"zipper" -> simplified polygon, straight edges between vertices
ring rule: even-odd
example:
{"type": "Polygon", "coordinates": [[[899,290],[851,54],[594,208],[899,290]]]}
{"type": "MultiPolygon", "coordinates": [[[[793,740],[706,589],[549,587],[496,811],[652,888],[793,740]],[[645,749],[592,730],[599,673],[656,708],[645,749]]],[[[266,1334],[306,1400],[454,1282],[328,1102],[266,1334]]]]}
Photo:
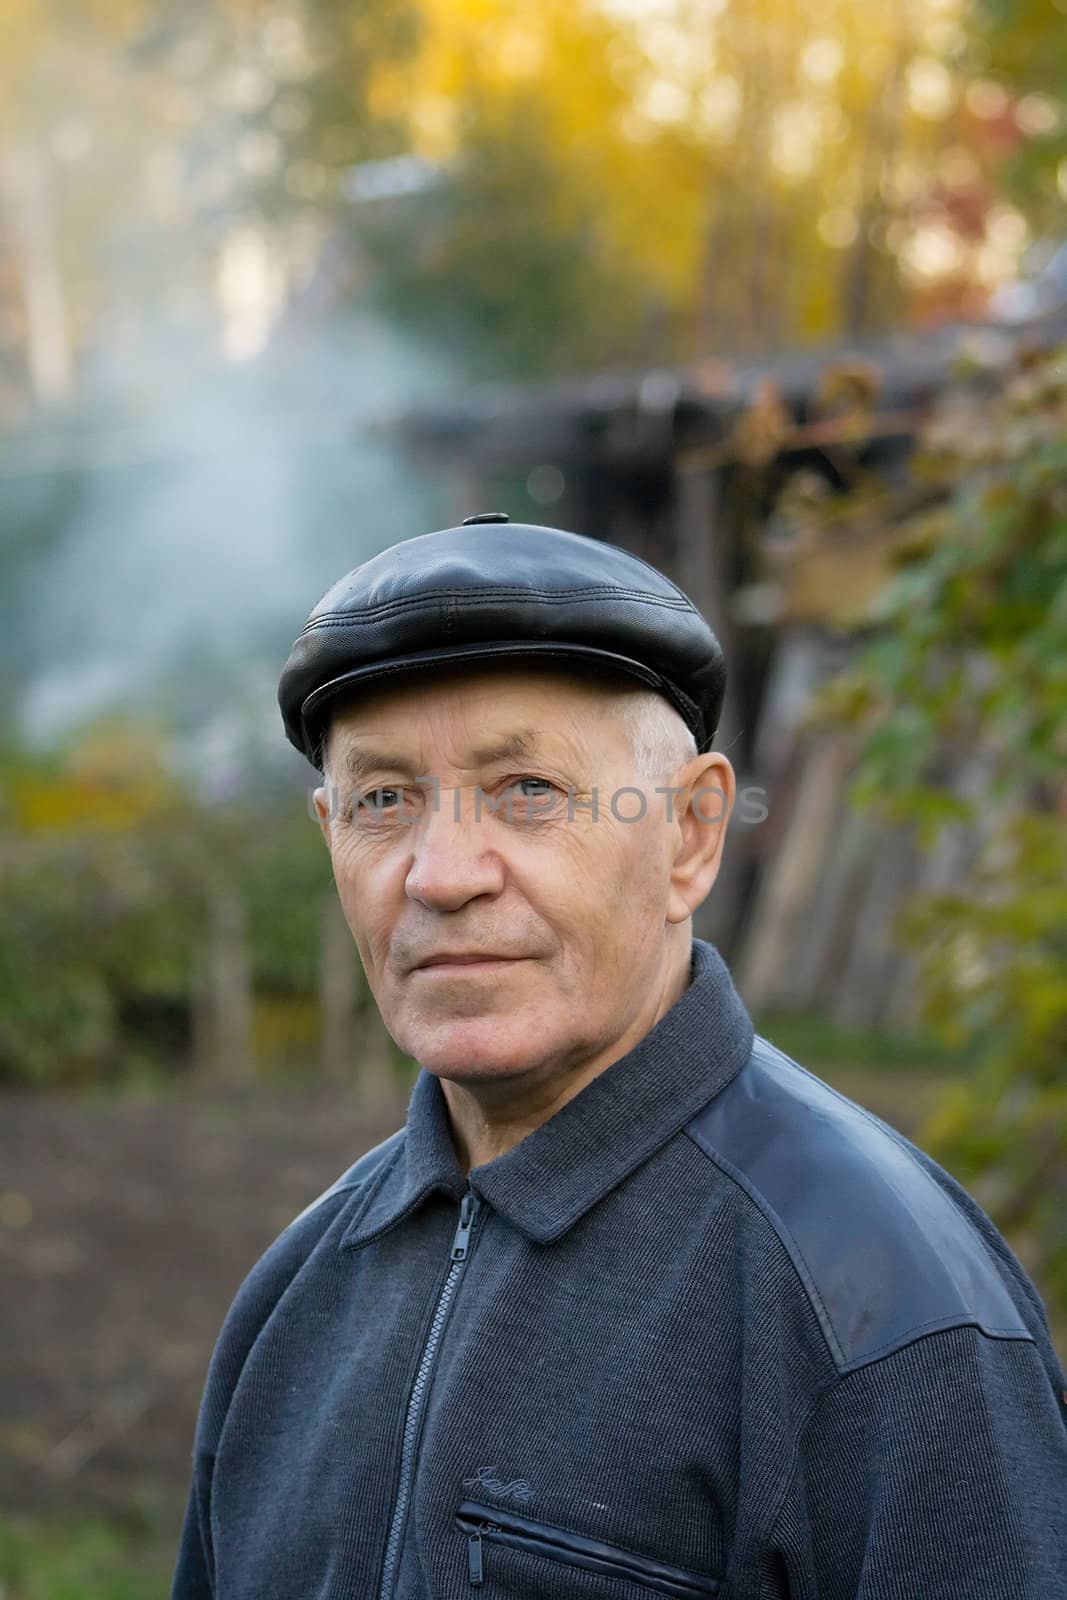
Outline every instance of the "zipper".
{"type": "Polygon", "coordinates": [[[698,1600],[723,1593],[721,1582],[600,1541],[475,1502],[464,1501],[456,1512],[457,1527],[467,1535],[469,1583],[474,1587],[485,1583],[487,1562],[485,1546],[496,1543],[587,1570],[625,1578],[652,1591],[686,1600],[698,1600]]]}
{"type": "Polygon", "coordinates": [[[409,1507],[415,1470],[419,1429],[432,1371],[456,1288],[471,1250],[471,1233],[479,1207],[478,1198],[469,1187],[462,1197],[458,1224],[451,1245],[448,1271],[437,1302],[430,1328],[420,1359],[405,1417],[398,1488],[388,1535],[378,1600],[392,1600],[397,1578],[397,1570],[404,1528],[409,1507]]]}

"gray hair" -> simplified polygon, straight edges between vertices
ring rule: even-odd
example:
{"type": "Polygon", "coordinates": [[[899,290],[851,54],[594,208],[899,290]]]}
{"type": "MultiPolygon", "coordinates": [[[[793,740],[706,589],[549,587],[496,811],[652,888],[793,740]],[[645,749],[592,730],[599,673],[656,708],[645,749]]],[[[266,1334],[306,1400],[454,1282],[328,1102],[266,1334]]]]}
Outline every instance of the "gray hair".
{"type": "Polygon", "coordinates": [[[636,770],[640,776],[650,779],[667,777],[698,753],[694,735],[680,715],[666,698],[656,691],[639,689],[621,691],[618,711],[627,734],[636,770]]]}

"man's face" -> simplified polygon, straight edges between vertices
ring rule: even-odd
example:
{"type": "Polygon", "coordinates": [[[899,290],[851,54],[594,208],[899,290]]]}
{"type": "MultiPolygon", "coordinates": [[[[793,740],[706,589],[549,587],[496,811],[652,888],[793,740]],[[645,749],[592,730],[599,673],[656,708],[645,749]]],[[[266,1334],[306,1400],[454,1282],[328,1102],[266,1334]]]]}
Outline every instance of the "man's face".
{"type": "MultiPolygon", "coordinates": [[[[635,1024],[664,975],[668,950],[689,949],[689,904],[682,903],[672,872],[685,832],[655,784],[673,781],[637,776],[625,727],[604,691],[545,670],[497,668],[449,672],[371,693],[333,714],[327,787],[315,793],[342,906],[383,1019],[397,1044],[430,1072],[459,1081],[556,1074],[610,1050],[635,1024]],[[434,959],[456,954],[483,958],[467,964],[434,959]]],[[[705,813],[716,816],[715,796],[708,798],[705,813]]]]}

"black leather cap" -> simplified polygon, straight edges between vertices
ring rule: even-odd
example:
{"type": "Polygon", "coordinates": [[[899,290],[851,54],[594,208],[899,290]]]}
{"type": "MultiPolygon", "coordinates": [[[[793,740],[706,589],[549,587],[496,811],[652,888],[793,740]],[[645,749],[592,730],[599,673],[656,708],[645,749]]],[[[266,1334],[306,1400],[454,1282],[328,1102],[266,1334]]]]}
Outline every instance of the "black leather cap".
{"type": "Polygon", "coordinates": [[[689,599],[657,569],[614,545],[555,528],[507,523],[495,512],[456,527],[401,541],[361,564],[327,591],[302,628],[281,674],[278,697],[287,737],[320,771],[332,702],[356,689],[449,662],[545,660],[614,668],[666,696],[689,726],[701,752],[709,747],[721,713],[726,677],[725,656],[709,624],[689,599]]]}

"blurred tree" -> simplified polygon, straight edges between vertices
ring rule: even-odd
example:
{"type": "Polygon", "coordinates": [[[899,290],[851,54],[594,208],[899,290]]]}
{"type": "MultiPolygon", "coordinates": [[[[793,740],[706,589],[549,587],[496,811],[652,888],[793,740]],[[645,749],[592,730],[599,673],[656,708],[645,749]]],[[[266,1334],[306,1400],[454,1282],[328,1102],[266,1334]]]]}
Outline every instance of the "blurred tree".
{"type": "Polygon", "coordinates": [[[980,311],[989,287],[1011,276],[1028,234],[1023,215],[1005,203],[999,167],[1036,137],[1035,105],[1016,117],[1006,90],[995,106],[977,70],[978,48],[967,12],[921,0],[875,14],[854,0],[825,0],[815,26],[804,0],[744,6],[725,0],[669,0],[639,9],[622,3],[546,4],[533,16],[490,0],[422,0],[419,49],[376,76],[373,101],[395,121],[406,113],[411,147],[442,168],[433,200],[386,208],[384,267],[405,315],[450,318],[473,339],[495,336],[497,366],[540,371],[588,362],[601,347],[616,361],[688,359],[700,352],[768,350],[796,340],[885,329],[912,313],[941,316],[980,311]],[[527,329],[541,313],[544,338],[536,351],[527,329]],[[509,305],[504,284],[520,288],[509,305]]]}
{"type": "Polygon", "coordinates": [[[372,106],[385,125],[404,127],[405,145],[425,163],[428,174],[420,193],[358,197],[351,216],[352,235],[375,268],[377,288],[391,313],[444,345],[474,373],[493,371],[528,376],[639,357],[656,361],[682,349],[664,342],[664,331],[684,301],[691,254],[685,236],[692,223],[674,163],[625,135],[631,59],[638,60],[632,26],[595,5],[552,3],[519,13],[497,2],[422,0],[417,48],[410,56],[382,64],[372,84],[372,106]]]}
{"type": "Polygon", "coordinates": [[[336,310],[369,292],[368,267],[397,317],[467,348],[472,370],[540,372],[621,360],[668,360],[884,328],[910,314],[943,315],[978,310],[989,287],[1009,277],[1032,232],[1051,225],[1064,176],[1060,14],[1031,0],[987,0],[975,9],[923,0],[875,12],[858,0],[823,0],[814,21],[806,0],[664,0],[639,7],[622,0],[550,0],[533,10],[494,0],[377,0],[353,10],[322,0],[108,0],[58,9],[23,0],[11,16],[0,86],[0,155],[7,174],[2,207],[25,289],[17,310],[38,392],[55,398],[76,377],[79,352],[123,349],[136,382],[158,383],[161,323],[174,331],[176,367],[219,340],[221,280],[234,298],[263,299],[263,338],[293,286],[309,282],[332,251],[336,310]],[[1007,161],[1019,175],[1018,206],[1007,203],[1001,173],[1007,161]]]}
{"type": "Polygon", "coordinates": [[[1067,195],[1067,119],[1063,100],[1067,87],[1067,13],[1057,0],[977,0],[971,24],[969,47],[975,78],[985,85],[987,95],[1005,87],[1013,94],[1013,120],[1029,137],[1019,140],[1009,159],[1004,179],[1025,209],[1034,228],[1056,239],[1064,238],[1063,205],[1067,195]]]}
{"type": "Polygon", "coordinates": [[[535,377],[562,370],[610,365],[624,358],[663,359],[647,336],[660,306],[644,277],[613,250],[600,212],[590,205],[560,159],[545,142],[539,125],[543,108],[535,97],[509,99],[501,105],[480,103],[446,183],[417,208],[397,208],[363,219],[359,242],[375,262],[379,300],[397,318],[442,349],[471,376],[504,372],[513,377],[535,377]]]}

